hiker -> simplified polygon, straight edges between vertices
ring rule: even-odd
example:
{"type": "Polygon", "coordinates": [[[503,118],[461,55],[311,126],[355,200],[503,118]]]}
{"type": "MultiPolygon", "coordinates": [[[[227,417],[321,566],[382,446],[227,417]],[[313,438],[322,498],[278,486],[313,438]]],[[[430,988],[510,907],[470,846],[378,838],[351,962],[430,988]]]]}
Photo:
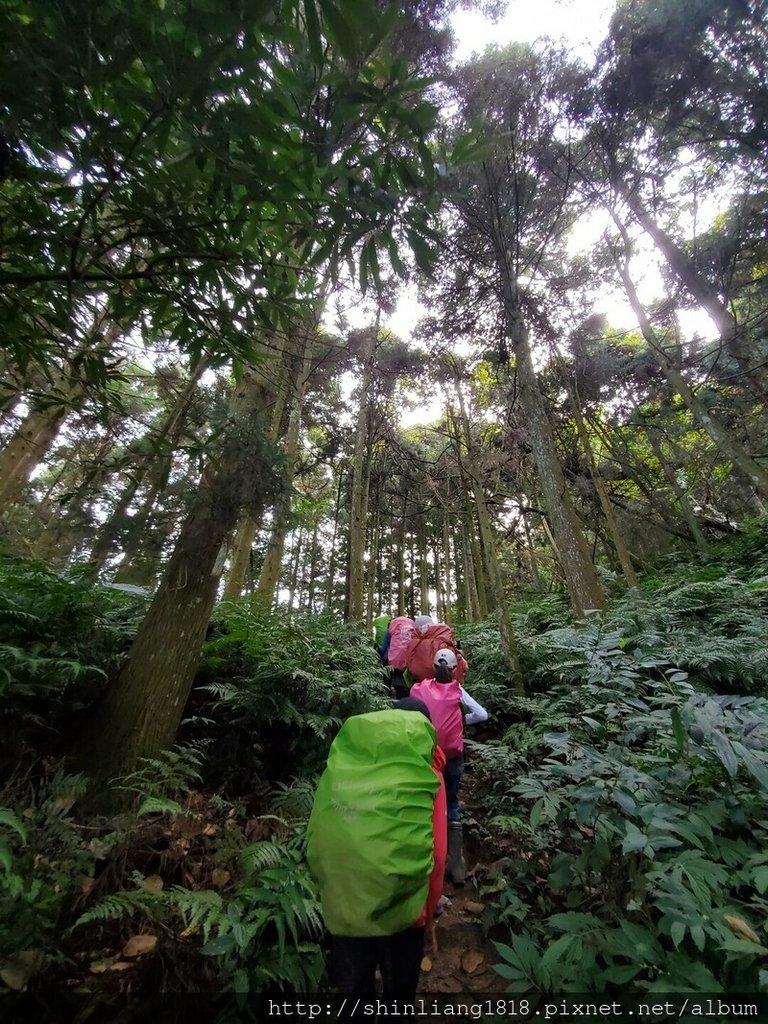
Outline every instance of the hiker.
{"type": "Polygon", "coordinates": [[[327,766],[319,782],[307,830],[307,854],[310,871],[317,882],[323,916],[332,937],[331,978],[334,986],[340,993],[367,996],[375,994],[375,974],[378,966],[382,982],[382,995],[407,1002],[414,1000],[420,972],[426,926],[432,919],[442,894],[447,844],[445,784],[442,773],[445,761],[424,703],[406,697],[392,709],[353,716],[345,722],[331,746],[327,766]]]}
{"type": "Polygon", "coordinates": [[[444,771],[447,801],[448,831],[448,857],[446,871],[450,879],[456,884],[463,884],[466,872],[463,853],[463,832],[459,799],[459,789],[464,768],[463,749],[463,726],[481,723],[488,719],[488,712],[468,694],[457,679],[458,659],[453,650],[446,648],[436,652],[433,663],[433,677],[414,684],[411,689],[411,695],[424,702],[428,708],[438,736],[438,742],[446,758],[444,771]]]}
{"type": "Polygon", "coordinates": [[[386,657],[383,652],[384,643],[390,622],[390,616],[386,614],[382,614],[373,619],[374,640],[374,644],[382,664],[386,665],[386,657]]]}
{"type": "Polygon", "coordinates": [[[390,622],[385,635],[381,650],[382,663],[389,665],[391,669],[391,685],[395,699],[401,699],[408,696],[409,686],[405,679],[406,657],[408,646],[415,632],[415,625],[414,620],[404,615],[395,618],[390,622]]]}
{"type": "Polygon", "coordinates": [[[429,616],[416,616],[415,627],[405,653],[405,665],[412,685],[426,679],[432,678],[434,661],[437,652],[447,648],[455,653],[457,660],[456,679],[462,684],[468,666],[455,639],[452,628],[444,623],[437,623],[429,616]]]}

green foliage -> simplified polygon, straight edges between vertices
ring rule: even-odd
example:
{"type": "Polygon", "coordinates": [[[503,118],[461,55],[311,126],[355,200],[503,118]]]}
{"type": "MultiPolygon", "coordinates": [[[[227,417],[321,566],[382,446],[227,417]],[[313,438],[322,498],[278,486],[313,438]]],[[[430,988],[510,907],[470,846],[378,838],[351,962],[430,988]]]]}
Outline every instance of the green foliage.
{"type": "Polygon", "coordinates": [[[85,780],[80,776],[66,775],[59,771],[35,787],[20,782],[15,788],[7,787],[0,800],[14,805],[0,808],[0,957],[9,957],[21,951],[33,949],[54,957],[60,956],[60,932],[69,904],[82,878],[92,873],[95,857],[83,841],[83,837],[71,815],[72,806],[85,789],[85,780]]]}
{"type": "Polygon", "coordinates": [[[67,711],[72,711],[90,702],[99,691],[106,675],[115,665],[119,655],[126,647],[145,609],[145,603],[118,591],[96,586],[81,574],[54,572],[38,563],[5,558],[0,561],[0,697],[13,702],[23,701],[39,711],[66,698],[67,711]]]}
{"type": "Polygon", "coordinates": [[[765,933],[768,844],[768,701],[744,696],[711,696],[696,690],[685,674],[659,657],[628,648],[620,631],[604,631],[594,624],[585,629],[561,629],[537,638],[542,673],[550,679],[550,692],[530,702],[536,707],[526,731],[527,752],[519,741],[472,745],[479,777],[500,828],[528,851],[508,880],[510,890],[497,907],[497,920],[524,919],[518,908],[526,905],[525,929],[498,946],[502,961],[498,969],[513,991],[600,991],[628,983],[638,990],[752,991],[760,985],[760,966],[768,948],[765,933]],[[527,827],[515,827],[522,802],[529,807],[527,827]]]}
{"type": "Polygon", "coordinates": [[[623,646],[636,646],[640,650],[657,652],[691,675],[692,680],[721,692],[764,693],[768,670],[768,650],[764,641],[768,616],[768,582],[757,573],[754,562],[752,572],[739,568],[729,571],[720,566],[679,570],[666,578],[651,580],[652,591],[629,595],[614,603],[606,619],[606,625],[623,630],[623,646]]]}
{"type": "Polygon", "coordinates": [[[386,679],[374,649],[358,625],[339,622],[330,616],[310,617],[293,620],[287,616],[256,617],[244,601],[221,606],[214,624],[218,634],[205,644],[199,679],[215,700],[210,713],[219,727],[225,725],[228,730],[240,730],[262,748],[263,764],[268,771],[276,758],[283,778],[286,770],[305,773],[321,767],[330,741],[344,719],[351,715],[385,707],[390,702],[386,679]]]}

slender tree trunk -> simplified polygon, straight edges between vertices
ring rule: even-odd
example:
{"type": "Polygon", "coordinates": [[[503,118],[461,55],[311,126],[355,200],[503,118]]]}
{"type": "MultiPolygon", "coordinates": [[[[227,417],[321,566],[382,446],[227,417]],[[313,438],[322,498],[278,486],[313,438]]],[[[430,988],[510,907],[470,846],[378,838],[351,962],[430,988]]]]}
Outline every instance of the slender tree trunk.
{"type": "Polygon", "coordinates": [[[300,526],[298,533],[294,533],[295,542],[295,546],[292,552],[292,560],[288,588],[288,610],[291,614],[294,609],[296,596],[298,591],[300,604],[301,591],[300,568],[302,551],[305,531],[300,526]]]}
{"type": "Polygon", "coordinates": [[[416,577],[415,573],[416,565],[416,536],[412,533],[409,546],[409,569],[410,567],[408,586],[408,613],[410,617],[414,618],[417,613],[416,606],[416,577]]]}
{"type": "Polygon", "coordinates": [[[692,538],[700,554],[705,558],[709,556],[709,546],[702,532],[695,514],[686,494],[664,454],[660,443],[652,427],[644,424],[644,431],[651,447],[674,494],[679,506],[682,515],[691,533],[692,538]]]}
{"type": "MultiPolygon", "coordinates": [[[[529,566],[531,574],[533,586],[539,591],[543,591],[543,583],[539,572],[533,540],[527,517],[523,511],[521,517],[526,540],[526,550],[528,554],[529,566]]],[[[522,508],[522,500],[520,502],[522,508]]]]}
{"type": "MultiPolygon", "coordinates": [[[[65,420],[71,411],[71,406],[50,406],[45,409],[29,412],[0,453],[0,514],[9,510],[20,498],[33,471],[46,455],[65,420]]],[[[72,388],[69,397],[74,397],[75,392],[72,388]]]]}
{"type": "Polygon", "coordinates": [[[615,515],[603,481],[597,470],[590,440],[584,421],[577,395],[570,393],[571,406],[583,452],[587,462],[587,468],[601,506],[609,535],[628,588],[633,590],[638,584],[637,578],[626,542],[615,515]]]}
{"type": "Polygon", "coordinates": [[[481,614],[472,556],[469,534],[466,521],[462,517],[461,526],[462,551],[467,612],[470,621],[478,621],[483,617],[481,614]]]}
{"type": "MultiPolygon", "coordinates": [[[[499,625],[502,650],[511,674],[512,691],[524,696],[525,690],[515,636],[500,572],[494,535],[482,487],[476,476],[470,472],[470,476],[478,522],[480,538],[486,561],[485,566],[487,577],[489,581],[499,625]]],[[[456,392],[458,397],[465,442],[468,458],[472,455],[470,429],[461,388],[457,380],[456,392]]]]}
{"type": "Polygon", "coordinates": [[[397,616],[403,616],[406,612],[405,562],[406,560],[406,538],[407,506],[408,500],[405,491],[403,494],[402,511],[399,534],[397,565],[397,616]]]}
{"type": "MultiPolygon", "coordinates": [[[[291,382],[291,376],[286,367],[286,338],[283,334],[270,336],[271,346],[263,346],[263,353],[274,354],[274,358],[251,366],[251,371],[261,377],[265,404],[273,401],[270,436],[271,443],[276,444],[286,429],[290,434],[290,424],[284,423],[289,393],[296,395],[296,387],[291,382]],[[267,364],[278,369],[272,378],[266,375],[265,368],[267,364]]],[[[242,594],[251,562],[253,544],[259,528],[254,519],[246,513],[239,525],[224,589],[224,598],[232,601],[242,594]]],[[[274,595],[274,590],[265,600],[270,606],[274,595]]],[[[270,556],[269,547],[265,556],[265,563],[270,556]]],[[[298,373],[301,381],[304,368],[298,373]]],[[[302,341],[306,343],[306,337],[301,333],[302,341]]],[[[283,557],[280,547],[279,558],[283,557]]],[[[279,564],[276,570],[279,576],[279,564]]],[[[289,491],[292,487],[292,478],[289,491]]]]}
{"type": "Polygon", "coordinates": [[[538,476],[553,533],[557,541],[562,568],[576,618],[583,618],[589,611],[605,608],[606,602],[605,595],[597,575],[557,456],[552,429],[546,410],[533,365],[526,326],[511,283],[506,276],[506,304],[512,345],[515,354],[519,386],[518,392],[526,422],[538,476]]]}
{"type": "Polygon", "coordinates": [[[374,520],[369,554],[368,569],[368,586],[366,612],[366,629],[369,634],[373,627],[375,592],[375,587],[379,555],[380,533],[380,507],[377,502],[376,514],[374,520]]]}
{"type": "Polygon", "coordinates": [[[362,622],[364,618],[363,596],[364,590],[364,563],[366,528],[367,495],[365,491],[367,460],[367,451],[369,444],[369,406],[374,374],[376,344],[378,339],[379,318],[377,314],[375,328],[366,333],[361,356],[362,364],[362,375],[355,433],[355,443],[352,467],[352,484],[349,537],[349,566],[348,589],[349,598],[348,619],[362,622]]]}
{"type": "Polygon", "coordinates": [[[417,520],[418,541],[420,609],[423,614],[431,614],[429,578],[428,551],[425,522],[423,516],[419,516],[417,520]]]}
{"type": "Polygon", "coordinates": [[[340,467],[338,474],[338,483],[334,515],[333,531],[330,549],[326,595],[326,608],[330,610],[333,604],[333,600],[337,555],[337,539],[339,531],[339,522],[344,476],[343,471],[340,467]]]}
{"type": "MultiPolygon", "coordinates": [[[[317,321],[314,316],[307,324],[301,325],[299,338],[301,357],[290,406],[287,429],[283,446],[286,488],[279,494],[273,510],[272,528],[253,601],[254,609],[266,613],[273,604],[280,575],[287,532],[290,528],[293,497],[293,484],[297,465],[303,408],[314,355],[317,335],[317,321]]],[[[281,416],[273,422],[273,431],[279,431],[281,416]]]]}
{"type": "Polygon", "coordinates": [[[90,572],[95,575],[100,571],[114,550],[121,535],[125,531],[122,558],[115,578],[130,573],[132,564],[148,526],[157,497],[166,487],[172,466],[173,456],[184,431],[191,406],[200,380],[208,365],[208,359],[200,361],[192,375],[182,389],[161,428],[153,438],[154,453],[135,467],[128,484],[120,496],[109,518],[100,531],[89,558],[90,572]],[[130,524],[126,524],[126,514],[137,493],[148,477],[149,485],[141,505],[130,524]]]}
{"type": "Polygon", "coordinates": [[[451,550],[451,537],[448,520],[448,513],[444,512],[443,517],[442,538],[445,594],[444,598],[445,610],[445,616],[447,620],[454,602],[451,577],[451,569],[453,562],[451,550]]]}
{"type": "Polygon", "coordinates": [[[253,545],[257,530],[257,525],[251,516],[246,515],[240,520],[232,547],[229,571],[226,581],[223,594],[224,600],[235,600],[241,596],[250,565],[253,545]]]}
{"type": "Polygon", "coordinates": [[[310,548],[308,573],[307,611],[309,615],[314,615],[314,608],[315,594],[317,583],[317,566],[319,550],[318,544],[319,526],[319,517],[315,517],[310,548]]]}
{"type": "MultiPolygon", "coordinates": [[[[664,256],[670,268],[689,293],[709,315],[718,328],[721,346],[735,360],[741,370],[751,379],[758,395],[765,399],[767,379],[764,367],[755,367],[747,344],[732,313],[715,288],[703,277],[687,254],[650,216],[643,207],[636,193],[624,186],[620,175],[616,175],[616,187],[637,221],[653,240],[657,247],[664,256]]],[[[612,210],[613,220],[619,222],[616,213],[612,210]]]]}

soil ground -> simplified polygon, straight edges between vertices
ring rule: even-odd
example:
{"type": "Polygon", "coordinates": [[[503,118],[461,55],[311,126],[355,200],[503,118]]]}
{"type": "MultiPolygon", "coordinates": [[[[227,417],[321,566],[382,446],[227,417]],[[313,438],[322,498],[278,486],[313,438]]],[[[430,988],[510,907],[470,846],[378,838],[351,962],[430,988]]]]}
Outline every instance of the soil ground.
{"type": "Polygon", "coordinates": [[[488,864],[496,859],[497,852],[484,849],[476,840],[472,828],[474,807],[473,780],[465,775],[462,785],[462,797],[465,837],[465,855],[467,870],[466,884],[460,888],[446,881],[444,892],[450,902],[436,921],[434,930],[427,928],[419,992],[452,994],[467,993],[500,993],[506,991],[506,983],[492,968],[500,959],[491,938],[486,935],[481,923],[485,904],[474,883],[474,879],[482,877],[486,874],[488,864]],[[432,944],[433,934],[436,948],[432,944]]]}

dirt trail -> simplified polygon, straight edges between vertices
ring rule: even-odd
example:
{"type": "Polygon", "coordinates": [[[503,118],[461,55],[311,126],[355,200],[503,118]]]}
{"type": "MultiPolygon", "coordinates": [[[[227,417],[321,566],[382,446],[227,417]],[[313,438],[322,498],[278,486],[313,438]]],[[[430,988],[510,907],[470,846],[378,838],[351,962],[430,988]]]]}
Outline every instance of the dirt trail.
{"type": "Polygon", "coordinates": [[[465,854],[468,872],[466,884],[460,888],[446,881],[444,893],[450,901],[436,922],[435,933],[437,949],[432,950],[431,929],[427,929],[419,991],[426,993],[473,993],[506,992],[506,982],[492,969],[500,958],[490,938],[486,936],[481,923],[486,902],[472,882],[475,877],[481,878],[486,872],[487,865],[495,860],[497,852],[484,849],[473,832],[474,814],[473,786],[471,778],[465,780],[464,802],[465,838],[465,854]]]}
{"type": "Polygon", "coordinates": [[[504,981],[491,967],[499,958],[491,941],[485,936],[480,922],[484,907],[470,882],[462,889],[446,885],[446,894],[451,901],[437,921],[435,931],[437,950],[431,950],[431,930],[428,928],[419,987],[421,993],[502,992],[505,988],[504,981]]]}

